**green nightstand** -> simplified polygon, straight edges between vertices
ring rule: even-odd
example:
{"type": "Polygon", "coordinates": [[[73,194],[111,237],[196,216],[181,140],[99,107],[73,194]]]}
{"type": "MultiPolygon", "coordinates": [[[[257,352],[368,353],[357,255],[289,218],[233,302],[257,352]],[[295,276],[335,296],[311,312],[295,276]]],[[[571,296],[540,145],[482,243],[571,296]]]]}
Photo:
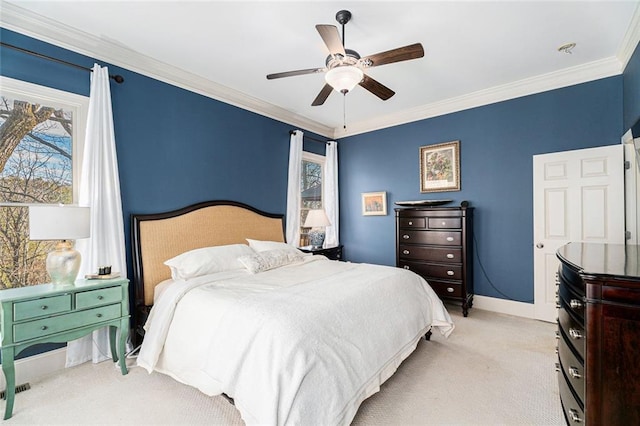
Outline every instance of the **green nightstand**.
{"type": "Polygon", "coordinates": [[[52,342],[61,343],[77,339],[93,331],[106,326],[110,327],[110,343],[113,362],[120,361],[120,368],[123,375],[128,374],[124,350],[129,331],[129,296],[127,279],[116,278],[108,280],[78,280],[74,286],[46,284],[4,290],[0,291],[0,322],[2,367],[7,385],[5,394],[6,406],[4,420],[9,419],[12,415],[15,392],[15,356],[23,350],[35,344],[52,342]],[[120,328],[120,340],[116,342],[117,328],[120,328]]]}

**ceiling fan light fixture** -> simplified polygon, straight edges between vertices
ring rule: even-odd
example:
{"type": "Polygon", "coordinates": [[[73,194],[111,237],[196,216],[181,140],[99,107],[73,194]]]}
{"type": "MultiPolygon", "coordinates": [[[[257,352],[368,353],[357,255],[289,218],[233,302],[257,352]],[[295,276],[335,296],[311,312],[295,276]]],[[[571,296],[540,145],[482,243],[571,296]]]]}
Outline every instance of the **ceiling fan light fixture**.
{"type": "Polygon", "coordinates": [[[337,91],[343,94],[345,94],[350,91],[364,79],[364,74],[362,70],[355,66],[349,65],[344,65],[342,66],[338,66],[331,69],[326,72],[325,77],[326,82],[330,85],[337,91]]]}

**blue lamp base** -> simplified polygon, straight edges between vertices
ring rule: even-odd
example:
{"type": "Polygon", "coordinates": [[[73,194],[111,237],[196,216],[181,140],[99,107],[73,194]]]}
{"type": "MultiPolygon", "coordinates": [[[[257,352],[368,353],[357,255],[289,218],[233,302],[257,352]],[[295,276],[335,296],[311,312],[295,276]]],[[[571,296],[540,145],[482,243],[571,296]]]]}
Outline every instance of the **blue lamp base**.
{"type": "Polygon", "coordinates": [[[308,233],[309,239],[310,244],[313,250],[314,249],[318,249],[322,248],[324,242],[325,236],[325,232],[322,230],[312,230],[308,233]]]}

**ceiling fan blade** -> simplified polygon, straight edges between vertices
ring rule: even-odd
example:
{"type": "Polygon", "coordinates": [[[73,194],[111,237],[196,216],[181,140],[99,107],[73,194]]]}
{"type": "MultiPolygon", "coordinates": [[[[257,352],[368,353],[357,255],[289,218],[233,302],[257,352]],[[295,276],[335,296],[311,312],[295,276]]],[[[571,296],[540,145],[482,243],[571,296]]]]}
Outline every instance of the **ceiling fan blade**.
{"type": "Polygon", "coordinates": [[[339,54],[343,56],[347,56],[346,55],[337,27],[333,25],[324,25],[318,24],[316,28],[330,52],[333,55],[339,54]]]}
{"type": "Polygon", "coordinates": [[[309,74],[318,73],[326,71],[326,68],[314,68],[312,69],[308,69],[291,71],[278,73],[269,74],[265,77],[270,80],[280,78],[294,76],[309,74]]]}
{"type": "Polygon", "coordinates": [[[369,67],[378,66],[386,64],[420,58],[424,56],[424,50],[421,43],[414,44],[371,55],[361,59],[360,61],[364,66],[369,67]]]}
{"type": "Polygon", "coordinates": [[[312,103],[312,106],[318,106],[324,104],[324,103],[333,90],[333,87],[326,83],[312,103]]]}
{"type": "Polygon", "coordinates": [[[383,100],[386,100],[392,97],[395,93],[395,92],[372,78],[364,74],[363,80],[358,84],[378,97],[383,100]]]}

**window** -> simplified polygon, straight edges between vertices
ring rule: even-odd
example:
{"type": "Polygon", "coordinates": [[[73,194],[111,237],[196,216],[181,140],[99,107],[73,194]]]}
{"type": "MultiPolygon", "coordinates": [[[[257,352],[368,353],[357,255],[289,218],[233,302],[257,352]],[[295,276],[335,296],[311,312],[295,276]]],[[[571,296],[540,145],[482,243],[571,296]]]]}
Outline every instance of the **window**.
{"type": "Polygon", "coordinates": [[[308,233],[310,229],[303,226],[309,211],[310,210],[323,208],[323,190],[322,192],[324,174],[325,158],[324,156],[303,151],[302,159],[301,180],[301,197],[300,222],[301,226],[300,233],[301,237],[299,246],[309,246],[308,233]]]}
{"type": "Polygon", "coordinates": [[[49,278],[45,269],[46,255],[56,242],[30,241],[28,231],[28,205],[37,203],[54,204],[60,203],[71,204],[77,199],[78,182],[80,174],[81,150],[84,137],[88,98],[0,76],[0,289],[25,286],[47,282],[49,278]]]}

